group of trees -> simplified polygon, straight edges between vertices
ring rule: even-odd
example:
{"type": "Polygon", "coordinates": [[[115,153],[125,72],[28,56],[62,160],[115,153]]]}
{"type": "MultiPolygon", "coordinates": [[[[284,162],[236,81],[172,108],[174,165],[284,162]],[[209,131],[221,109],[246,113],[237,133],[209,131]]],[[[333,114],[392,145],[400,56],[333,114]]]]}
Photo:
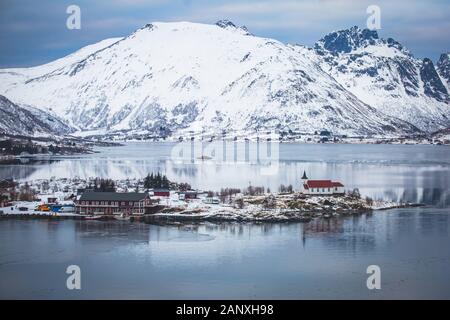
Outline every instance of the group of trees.
{"type": "MultiPolygon", "coordinates": [[[[153,173],[147,175],[144,180],[144,186],[146,189],[157,188],[161,188],[168,189],[170,186],[170,182],[166,176],[167,175],[163,175],[158,172],[155,176],[153,173]]],[[[183,185],[183,187],[187,187],[187,185],[183,185]]]]}
{"type": "Polygon", "coordinates": [[[213,197],[218,196],[218,193],[210,190],[208,191],[207,192],[207,197],[213,197]]]}
{"type": "Polygon", "coordinates": [[[82,149],[76,147],[75,142],[71,142],[65,140],[59,143],[59,145],[55,144],[44,145],[43,143],[37,143],[30,138],[21,137],[23,138],[18,137],[13,139],[11,138],[0,140],[0,154],[5,155],[19,155],[23,153],[34,154],[44,154],[51,153],[55,154],[60,153],[63,151],[74,151],[76,152],[82,149]]]}
{"type": "Polygon", "coordinates": [[[48,148],[48,151],[52,153],[59,153],[61,150],[62,149],[58,146],[53,146],[51,143],[48,148]]]}
{"type": "Polygon", "coordinates": [[[293,191],[293,186],[291,185],[286,186],[283,184],[281,184],[279,188],[279,192],[282,193],[292,193],[293,191]]]}
{"type": "MultiPolygon", "coordinates": [[[[35,143],[30,139],[24,140],[25,139],[18,140],[20,139],[8,139],[0,141],[0,154],[11,155],[19,155],[24,152],[29,154],[48,153],[48,152],[53,153],[57,153],[61,152],[62,148],[60,146],[51,144],[49,146],[39,145],[35,143]]],[[[74,146],[76,143],[70,143],[68,144],[74,146]]]]}
{"type": "Polygon", "coordinates": [[[19,193],[17,196],[17,200],[22,201],[33,201],[35,196],[35,192],[32,190],[31,189],[27,181],[23,186],[20,187],[19,193]]]}
{"type": "Polygon", "coordinates": [[[34,154],[43,152],[47,152],[47,148],[33,143],[30,139],[26,141],[22,140],[16,140],[9,139],[0,141],[0,150],[1,154],[12,155],[20,155],[23,151],[30,154],[34,154]]]}
{"type": "MultiPolygon", "coordinates": [[[[265,188],[263,187],[251,186],[251,185],[244,190],[244,195],[248,195],[252,196],[259,195],[263,195],[265,192],[265,188]]],[[[270,193],[270,189],[268,187],[267,192],[268,193],[270,193]]]]}
{"type": "Polygon", "coordinates": [[[353,199],[360,199],[361,197],[361,196],[360,192],[358,188],[355,188],[355,189],[347,191],[347,196],[353,199]]]}
{"type": "Polygon", "coordinates": [[[241,193],[241,189],[235,188],[222,188],[219,194],[220,201],[224,204],[227,200],[228,198],[228,202],[231,203],[232,201],[233,196],[234,196],[241,193]]]}
{"type": "Polygon", "coordinates": [[[187,191],[192,189],[190,184],[188,183],[179,183],[178,186],[178,190],[181,191],[187,191]]]}
{"type": "Polygon", "coordinates": [[[35,197],[35,193],[27,182],[23,185],[18,188],[18,184],[13,180],[0,180],[0,200],[3,201],[33,201],[35,197]]]}
{"type": "Polygon", "coordinates": [[[95,185],[90,184],[88,188],[98,192],[115,192],[116,190],[116,188],[114,180],[110,179],[96,178],[93,184],[95,185]]]}
{"type": "MultiPolygon", "coordinates": [[[[220,192],[208,191],[207,193],[209,197],[217,196],[220,200],[223,203],[227,202],[231,203],[233,199],[236,195],[241,194],[252,196],[264,195],[265,194],[270,194],[271,192],[270,188],[265,188],[261,186],[253,186],[249,185],[244,191],[238,188],[221,188],[220,192]]],[[[279,188],[279,193],[293,193],[293,186],[291,185],[286,186],[282,184],[279,188]]]]}
{"type": "MultiPolygon", "coordinates": [[[[353,199],[361,199],[361,195],[359,190],[360,189],[356,188],[355,189],[347,191],[347,196],[353,199]]],[[[372,206],[374,202],[374,201],[371,197],[367,196],[366,195],[365,200],[366,204],[370,206],[372,206]]]]}
{"type": "Polygon", "coordinates": [[[14,180],[10,179],[2,179],[4,180],[0,180],[0,201],[17,200],[18,194],[16,191],[17,184],[14,180]]]}

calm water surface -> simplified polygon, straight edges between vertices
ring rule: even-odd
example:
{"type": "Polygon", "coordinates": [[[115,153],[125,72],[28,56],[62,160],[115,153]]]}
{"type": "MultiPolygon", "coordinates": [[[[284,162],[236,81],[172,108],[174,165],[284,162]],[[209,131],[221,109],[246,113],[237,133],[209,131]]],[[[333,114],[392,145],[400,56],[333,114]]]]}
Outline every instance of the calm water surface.
{"type": "Polygon", "coordinates": [[[243,298],[247,299],[350,298],[374,299],[379,298],[450,298],[450,222],[448,210],[422,208],[385,211],[357,217],[313,221],[306,224],[208,224],[184,226],[160,226],[137,223],[82,221],[0,220],[0,298],[121,298],[220,299],[243,298]],[[65,268],[72,264],[80,265],[82,275],[82,289],[78,291],[67,290],[65,268]],[[372,264],[380,265],[382,275],[382,289],[369,291],[366,287],[366,267],[372,264]]]}
{"type": "MultiPolygon", "coordinates": [[[[214,157],[215,160],[203,161],[197,160],[197,153],[194,163],[174,161],[170,154],[176,143],[128,143],[122,147],[97,148],[98,154],[66,157],[52,157],[53,162],[47,163],[16,165],[0,165],[0,178],[13,178],[23,180],[29,180],[53,177],[101,177],[118,179],[143,178],[150,172],[162,171],[172,180],[179,182],[188,182],[195,188],[218,191],[223,187],[245,188],[250,184],[268,187],[273,191],[278,190],[280,184],[291,185],[298,189],[300,185],[300,177],[305,169],[310,179],[339,179],[349,188],[359,188],[362,194],[375,198],[399,201],[423,202],[443,207],[450,206],[450,146],[416,145],[368,145],[334,144],[313,144],[285,143],[273,148],[273,158],[278,160],[272,174],[264,175],[263,169],[268,167],[267,163],[262,164],[251,160],[257,149],[257,143],[238,143],[217,141],[213,145],[218,153],[226,149],[227,160],[223,162],[221,156],[214,157]]],[[[259,153],[265,152],[265,144],[260,145],[259,153]]]]}
{"type": "Polygon", "coordinates": [[[0,166],[0,177],[27,180],[54,177],[106,177],[118,179],[141,178],[149,172],[162,171],[173,181],[185,181],[197,188],[218,190],[222,187],[246,187],[249,183],[277,189],[280,184],[300,186],[299,178],[305,169],[312,179],[328,178],[341,180],[349,188],[358,187],[362,194],[382,199],[424,202],[428,206],[421,208],[388,210],[362,216],[324,220],[318,219],[306,224],[297,223],[271,224],[207,224],[183,226],[162,226],[134,223],[87,221],[0,220],[0,298],[171,298],[175,299],[246,298],[276,299],[321,298],[450,298],[450,148],[445,146],[347,145],[280,144],[276,173],[265,176],[261,169],[266,165],[250,160],[255,144],[229,143],[224,147],[229,155],[236,151],[242,155],[226,161],[195,161],[191,163],[178,163],[170,156],[174,143],[130,143],[123,147],[99,148],[100,153],[73,157],[52,157],[53,162],[0,166]],[[66,267],[72,264],[80,265],[82,274],[82,291],[66,290],[66,267]],[[380,265],[382,274],[382,290],[371,291],[366,288],[366,267],[373,264],[380,265]]]}

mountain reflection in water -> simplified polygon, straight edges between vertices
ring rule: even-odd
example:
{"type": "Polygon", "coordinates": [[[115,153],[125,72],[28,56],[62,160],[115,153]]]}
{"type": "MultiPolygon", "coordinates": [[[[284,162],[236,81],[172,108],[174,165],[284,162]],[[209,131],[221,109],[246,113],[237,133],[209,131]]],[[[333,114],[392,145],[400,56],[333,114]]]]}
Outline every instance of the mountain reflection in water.
{"type": "MultiPolygon", "coordinates": [[[[270,149],[277,169],[269,175],[262,174],[266,164],[256,160],[252,153],[263,148],[254,143],[217,141],[212,143],[215,147],[213,154],[200,153],[201,155],[212,156],[212,160],[198,160],[197,156],[183,162],[175,161],[171,155],[172,149],[176,144],[167,142],[129,143],[121,147],[96,148],[99,153],[78,156],[52,157],[53,162],[24,164],[20,165],[0,165],[0,178],[13,178],[22,180],[45,179],[51,177],[100,177],[116,179],[142,178],[150,172],[163,171],[171,181],[190,183],[194,188],[217,191],[224,187],[246,188],[250,183],[255,186],[265,186],[274,191],[282,184],[287,185],[292,184],[295,189],[299,189],[301,175],[305,169],[311,179],[331,179],[343,181],[347,189],[359,188],[361,195],[383,200],[418,202],[444,207],[450,207],[450,147],[429,145],[376,145],[284,143],[270,149]],[[223,161],[224,154],[229,160],[223,161]]],[[[212,149],[205,143],[205,150],[212,149]]]]}

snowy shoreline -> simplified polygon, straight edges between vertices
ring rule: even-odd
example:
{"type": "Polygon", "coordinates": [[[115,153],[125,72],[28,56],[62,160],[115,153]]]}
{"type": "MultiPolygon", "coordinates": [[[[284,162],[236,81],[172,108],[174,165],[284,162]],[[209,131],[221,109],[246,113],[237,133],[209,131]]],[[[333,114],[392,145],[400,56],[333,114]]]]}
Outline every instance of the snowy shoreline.
{"type": "Polygon", "coordinates": [[[371,200],[368,204],[366,199],[355,199],[346,195],[332,196],[312,196],[302,197],[297,193],[285,194],[256,196],[246,197],[242,198],[244,205],[241,209],[235,205],[205,205],[182,207],[174,207],[166,209],[161,212],[146,216],[145,220],[151,222],[173,222],[196,221],[223,222],[231,221],[242,222],[307,222],[315,218],[327,218],[352,215],[397,208],[403,208],[423,206],[423,204],[411,203],[399,203],[384,201],[375,201],[371,200]],[[267,204],[267,199],[271,197],[272,204],[267,204]],[[274,206],[270,208],[266,206],[274,206]]]}
{"type": "MultiPolygon", "coordinates": [[[[331,196],[307,196],[298,193],[266,195],[240,197],[228,204],[207,204],[201,201],[192,201],[165,207],[158,213],[132,216],[126,218],[115,216],[96,216],[95,220],[106,220],[137,221],[163,223],[184,222],[188,223],[197,221],[222,222],[307,222],[315,218],[326,218],[355,215],[384,210],[423,206],[423,204],[411,203],[399,203],[384,201],[377,201],[351,197],[347,195],[331,196]]],[[[32,218],[89,220],[94,218],[70,212],[45,212],[32,210],[23,212],[9,208],[0,208],[0,218],[14,218],[21,219],[32,218]]]]}

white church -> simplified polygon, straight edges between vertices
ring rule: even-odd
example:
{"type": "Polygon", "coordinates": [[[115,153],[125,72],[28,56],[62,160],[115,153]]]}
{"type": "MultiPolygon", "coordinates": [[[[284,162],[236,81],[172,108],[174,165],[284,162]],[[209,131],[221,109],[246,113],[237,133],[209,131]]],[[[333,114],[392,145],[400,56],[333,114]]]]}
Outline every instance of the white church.
{"type": "Polygon", "coordinates": [[[302,177],[302,186],[301,190],[304,194],[313,195],[341,195],[345,193],[344,185],[341,182],[329,180],[312,180],[308,179],[305,170],[302,177]]]}

